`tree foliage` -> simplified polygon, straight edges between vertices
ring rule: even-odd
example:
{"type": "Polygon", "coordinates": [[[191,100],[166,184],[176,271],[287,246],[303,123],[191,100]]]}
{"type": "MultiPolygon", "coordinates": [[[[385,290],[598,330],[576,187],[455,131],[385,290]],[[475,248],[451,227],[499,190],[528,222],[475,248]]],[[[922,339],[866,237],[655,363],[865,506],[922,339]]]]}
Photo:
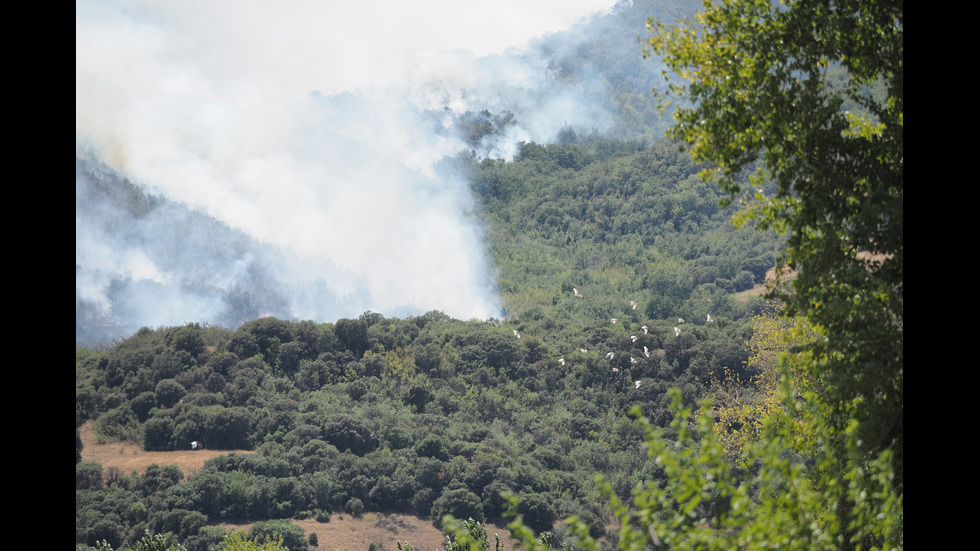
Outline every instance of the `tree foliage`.
{"type": "Polygon", "coordinates": [[[267,547],[260,547],[260,549],[275,549],[279,547],[287,549],[305,549],[308,541],[302,529],[287,520],[271,520],[263,522],[255,523],[249,531],[249,539],[267,547]]]}
{"type": "Polygon", "coordinates": [[[675,75],[670,89],[684,101],[676,107],[673,135],[690,144],[695,159],[710,163],[705,175],[716,176],[724,189],[744,207],[738,219],[787,232],[788,241],[783,260],[798,272],[785,299],[788,315],[801,314],[824,334],[809,345],[826,401],[843,431],[848,420],[854,419],[868,458],[888,449],[894,462],[897,486],[903,481],[903,0],[789,1],[782,5],[765,0],[705,0],[704,10],[693,18],[666,25],[651,20],[651,48],[675,75]],[[744,173],[754,169],[747,182],[744,173]]]}
{"type": "Polygon", "coordinates": [[[260,543],[256,537],[249,537],[245,532],[238,530],[234,530],[226,535],[220,546],[221,551],[285,551],[287,548],[283,546],[281,537],[270,539],[266,539],[260,543]]]}
{"type": "MultiPolygon", "coordinates": [[[[655,427],[640,415],[639,421],[647,433],[646,447],[649,458],[663,471],[664,482],[650,481],[634,490],[631,504],[623,501],[600,478],[601,490],[620,524],[618,533],[620,549],[722,549],[769,548],[809,550],[818,549],[891,549],[903,546],[902,499],[893,482],[888,449],[873,461],[867,461],[850,433],[845,454],[839,456],[834,441],[840,439],[821,418],[827,413],[815,403],[805,407],[784,392],[788,407],[800,410],[795,423],[765,423],[763,439],[747,442],[742,452],[749,469],[735,468],[727,457],[724,443],[719,438],[707,403],[696,416],[691,408],[682,408],[678,390],[672,392],[676,416],[672,426],[677,435],[676,440],[664,438],[665,431],[655,427]],[[812,467],[787,455],[801,429],[823,445],[814,447],[808,461],[812,467]],[[848,506],[847,515],[840,515],[834,508],[848,506]],[[842,469],[851,475],[843,478],[839,476],[842,469]]],[[[599,549],[584,523],[574,518],[570,520],[581,548],[599,549]]]]}
{"type": "MultiPolygon", "coordinates": [[[[782,316],[782,303],[773,300],[760,315],[752,318],[753,332],[748,344],[751,355],[746,364],[749,380],[742,381],[737,370],[725,368],[721,379],[711,385],[711,397],[715,429],[731,460],[738,460],[747,444],[760,439],[764,428],[768,423],[785,422],[793,418],[793,413],[785,408],[783,386],[787,385],[795,399],[802,400],[804,394],[814,392],[819,396],[824,392],[815,382],[810,369],[811,358],[799,349],[813,342],[818,336],[804,318],[782,316]],[[795,354],[793,362],[785,361],[787,353],[795,354]]],[[[806,434],[800,434],[795,450],[807,448],[806,434]]]]}
{"type": "MultiPolygon", "coordinates": [[[[123,547],[118,551],[187,551],[185,547],[172,541],[174,539],[174,535],[170,533],[164,534],[151,534],[148,530],[143,537],[135,542],[129,547],[123,547]]],[[[113,546],[104,540],[96,543],[95,548],[98,551],[113,551],[113,546]]]]}
{"type": "Polygon", "coordinates": [[[458,520],[452,517],[447,517],[444,522],[445,530],[448,532],[445,551],[503,551],[503,546],[498,535],[494,533],[494,540],[491,544],[486,525],[471,518],[464,520],[458,520]]]}

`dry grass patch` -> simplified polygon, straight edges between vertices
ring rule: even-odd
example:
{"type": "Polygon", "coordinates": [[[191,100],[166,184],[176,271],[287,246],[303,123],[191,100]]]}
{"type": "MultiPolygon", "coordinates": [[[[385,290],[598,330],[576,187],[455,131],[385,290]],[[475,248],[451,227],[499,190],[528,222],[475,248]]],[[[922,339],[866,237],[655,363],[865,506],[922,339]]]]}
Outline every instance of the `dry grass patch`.
{"type": "MultiPolygon", "coordinates": [[[[143,473],[150,464],[165,465],[177,465],[186,476],[201,469],[206,461],[218,456],[233,452],[229,450],[195,450],[147,452],[141,449],[139,445],[130,442],[98,443],[93,422],[89,421],[79,429],[83,444],[82,460],[86,462],[99,462],[103,468],[116,467],[124,473],[143,473]]],[[[254,453],[249,451],[237,451],[234,453],[254,453]]]]}

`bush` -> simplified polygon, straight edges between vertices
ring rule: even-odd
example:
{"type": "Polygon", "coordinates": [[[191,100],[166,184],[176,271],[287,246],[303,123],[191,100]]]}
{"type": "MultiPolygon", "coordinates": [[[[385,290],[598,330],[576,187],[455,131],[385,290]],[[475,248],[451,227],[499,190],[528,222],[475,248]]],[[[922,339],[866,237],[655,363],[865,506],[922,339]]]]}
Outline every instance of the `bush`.
{"type": "Polygon", "coordinates": [[[173,435],[175,428],[175,424],[172,418],[168,417],[153,417],[146,421],[143,427],[144,436],[143,443],[144,450],[149,451],[165,451],[174,449],[173,440],[173,435]]]}
{"type": "Polygon", "coordinates": [[[159,534],[151,534],[148,530],[145,535],[139,540],[133,543],[132,547],[132,551],[186,551],[185,547],[173,541],[174,537],[173,533],[159,534]]]}
{"type": "Polygon", "coordinates": [[[97,434],[101,437],[126,441],[137,441],[139,430],[137,418],[127,403],[110,409],[101,415],[97,421],[97,434]]]}
{"type": "Polygon", "coordinates": [[[82,490],[86,489],[99,490],[103,488],[103,480],[102,476],[103,472],[101,464],[96,462],[83,462],[76,464],[76,490],[82,490]]]}
{"type": "Polygon", "coordinates": [[[290,550],[301,550],[306,549],[307,544],[307,540],[302,529],[287,520],[270,520],[270,521],[254,523],[249,533],[250,538],[261,544],[265,543],[274,542],[281,538],[282,546],[290,550]]]}
{"type": "Polygon", "coordinates": [[[443,517],[449,515],[459,519],[470,518],[482,523],[485,519],[482,503],[480,498],[467,489],[463,489],[447,490],[433,503],[432,508],[433,521],[436,526],[441,526],[443,517]]]}
{"type": "Polygon", "coordinates": [[[155,386],[155,394],[160,406],[166,408],[171,408],[182,398],[187,394],[186,388],[174,379],[163,379],[155,386]]]}
{"type": "Polygon", "coordinates": [[[364,506],[362,500],[358,498],[350,498],[345,505],[345,509],[355,518],[359,518],[363,514],[364,510],[364,506]]]}
{"type": "Polygon", "coordinates": [[[349,415],[340,414],[331,417],[325,424],[323,433],[325,441],[333,445],[340,451],[348,450],[357,455],[363,455],[375,449],[378,443],[366,424],[359,419],[349,415]]]}
{"type": "Polygon", "coordinates": [[[544,497],[540,494],[523,494],[519,503],[518,512],[523,516],[524,522],[527,526],[539,533],[551,530],[556,517],[555,511],[548,498],[544,497]]]}

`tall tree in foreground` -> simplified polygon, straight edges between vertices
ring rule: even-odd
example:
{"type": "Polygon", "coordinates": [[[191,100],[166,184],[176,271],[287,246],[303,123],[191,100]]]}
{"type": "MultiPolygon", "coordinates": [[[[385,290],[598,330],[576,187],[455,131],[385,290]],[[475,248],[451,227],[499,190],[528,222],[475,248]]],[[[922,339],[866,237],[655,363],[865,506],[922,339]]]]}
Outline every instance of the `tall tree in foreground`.
{"type": "MultiPolygon", "coordinates": [[[[809,480],[817,482],[811,492],[833,510],[835,519],[808,518],[829,536],[823,543],[839,548],[863,548],[901,544],[903,477],[903,0],[804,0],[775,3],[770,0],[704,0],[704,10],[692,18],[667,25],[649,20],[651,53],[662,56],[670,75],[670,92],[678,98],[672,135],[689,144],[694,158],[709,165],[703,176],[715,179],[742,207],[735,221],[784,231],[789,239],[782,261],[797,274],[782,296],[788,316],[803,316],[819,334],[805,346],[805,355],[790,356],[782,365],[808,369],[818,390],[799,397],[810,412],[806,427],[822,444],[815,450],[809,480]]],[[[763,445],[745,452],[764,466],[777,467],[763,445]]],[[[724,511],[713,516],[718,521],[732,518],[724,511]]],[[[701,442],[710,450],[713,439],[701,442]]]]}
{"type": "Polygon", "coordinates": [[[855,419],[862,446],[871,457],[886,449],[891,451],[897,488],[901,491],[903,476],[903,0],[807,0],[776,3],[769,0],[705,0],[703,13],[667,26],[650,20],[650,47],[674,74],[670,90],[682,100],[675,108],[674,136],[688,143],[695,158],[713,167],[707,170],[742,208],[737,220],[787,232],[789,242],[782,260],[798,274],[784,297],[788,315],[803,315],[824,334],[811,345],[814,372],[826,392],[820,398],[833,408],[832,421],[843,425],[855,419]]]}

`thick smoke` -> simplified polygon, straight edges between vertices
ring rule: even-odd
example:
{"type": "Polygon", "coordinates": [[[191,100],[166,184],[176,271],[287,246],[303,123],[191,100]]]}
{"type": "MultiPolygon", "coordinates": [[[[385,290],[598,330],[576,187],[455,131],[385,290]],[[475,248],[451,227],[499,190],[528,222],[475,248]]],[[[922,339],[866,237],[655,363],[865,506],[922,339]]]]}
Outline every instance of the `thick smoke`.
{"type": "MultiPolygon", "coordinates": [[[[611,125],[608,82],[587,66],[569,70],[555,56],[574,39],[554,34],[544,41],[528,42],[533,35],[560,29],[535,23],[542,18],[568,28],[573,20],[520,3],[525,17],[515,17],[500,6],[480,13],[465,13],[454,3],[417,3],[414,12],[371,13],[355,7],[336,8],[315,1],[260,7],[234,2],[78,2],[76,9],[76,339],[119,337],[139,327],[209,321],[231,327],[260,315],[331,321],[371,310],[399,317],[436,309],[462,319],[503,316],[468,184],[462,177],[436,168],[441,160],[463,151],[478,157],[512,157],[521,141],[550,142],[565,128],[603,131],[611,125]],[[504,29],[524,33],[506,37],[504,29]]],[[[611,6],[612,2],[594,1],[578,7],[564,1],[548,3],[576,17],[611,6]]]]}

